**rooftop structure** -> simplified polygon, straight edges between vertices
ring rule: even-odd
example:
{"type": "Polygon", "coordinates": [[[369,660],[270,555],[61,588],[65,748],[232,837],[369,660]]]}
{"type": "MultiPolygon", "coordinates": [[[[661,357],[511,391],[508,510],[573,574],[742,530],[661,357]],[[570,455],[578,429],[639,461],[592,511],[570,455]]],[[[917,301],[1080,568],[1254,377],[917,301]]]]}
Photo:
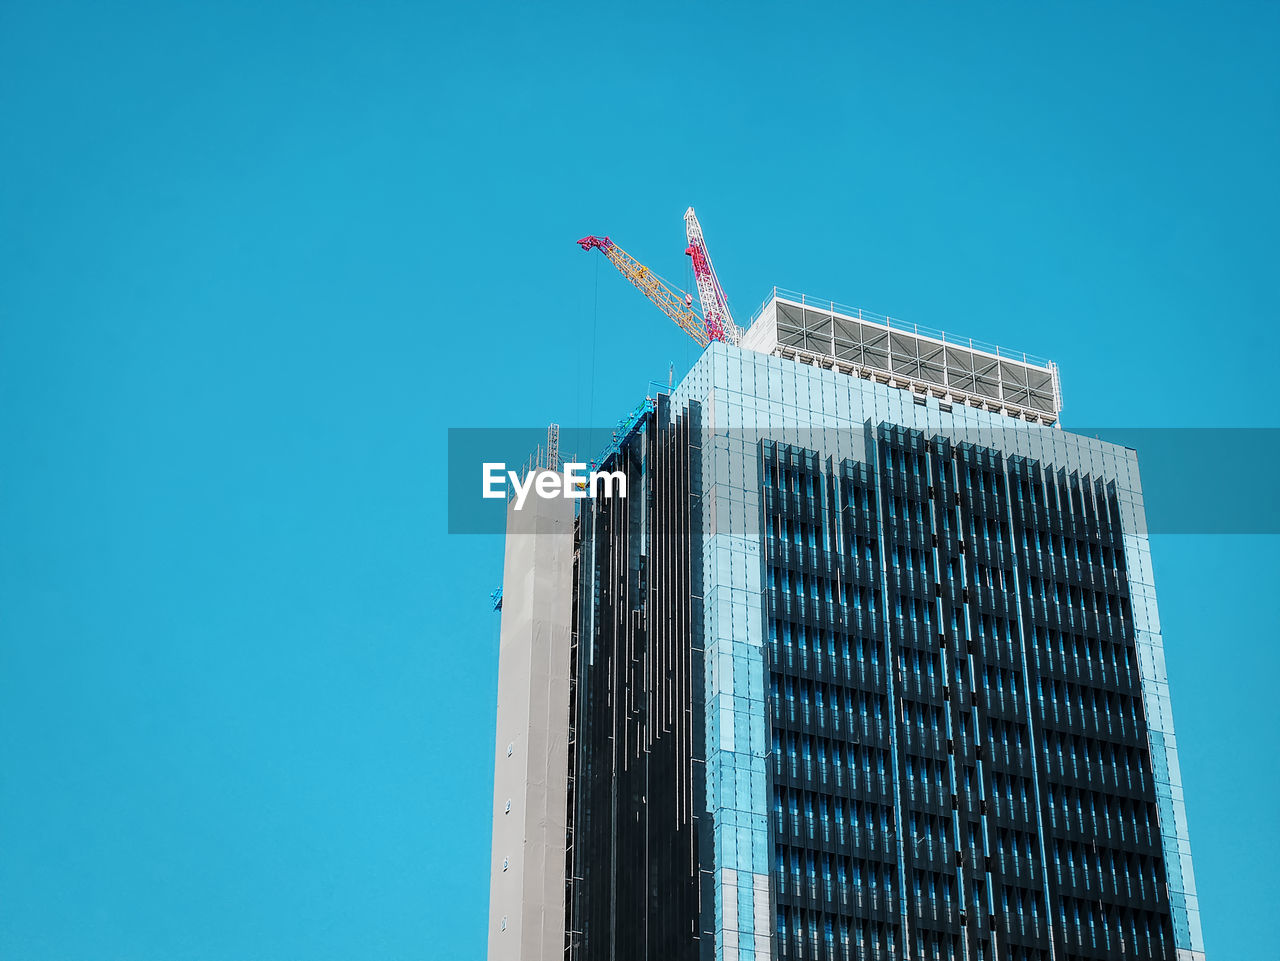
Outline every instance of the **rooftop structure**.
{"type": "Polygon", "coordinates": [[[1055,426],[1062,406],[1058,369],[1054,363],[1019,352],[956,337],[867,311],[775,288],[755,314],[741,342],[742,347],[853,375],[950,403],[963,404],[1043,426],[1055,426]]]}

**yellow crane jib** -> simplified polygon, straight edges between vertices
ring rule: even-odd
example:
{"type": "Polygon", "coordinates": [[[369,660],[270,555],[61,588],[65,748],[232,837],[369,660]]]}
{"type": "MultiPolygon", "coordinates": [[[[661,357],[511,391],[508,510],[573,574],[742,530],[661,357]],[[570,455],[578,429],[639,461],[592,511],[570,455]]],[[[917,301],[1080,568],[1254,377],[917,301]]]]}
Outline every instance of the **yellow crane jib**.
{"type": "Polygon", "coordinates": [[[709,339],[704,322],[692,305],[693,301],[690,295],[670,286],[645,266],[628,254],[606,237],[588,236],[576,241],[583,250],[599,249],[621,274],[625,277],[653,303],[695,340],[701,346],[706,347],[709,339]]]}

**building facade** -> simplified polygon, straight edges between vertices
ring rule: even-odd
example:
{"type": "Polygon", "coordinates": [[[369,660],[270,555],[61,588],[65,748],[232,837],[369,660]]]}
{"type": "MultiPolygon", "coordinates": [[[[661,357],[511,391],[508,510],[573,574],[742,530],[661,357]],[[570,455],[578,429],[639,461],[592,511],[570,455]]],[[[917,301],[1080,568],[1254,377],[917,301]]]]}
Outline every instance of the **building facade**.
{"type": "Polygon", "coordinates": [[[661,396],[611,459],[629,477],[626,499],[582,501],[575,527],[569,663],[564,955],[576,961],[827,959],[1204,959],[1135,452],[1059,429],[1057,371],[1052,365],[895,326],[886,320],[775,293],[739,345],[712,344],[671,394],[661,396]]]}

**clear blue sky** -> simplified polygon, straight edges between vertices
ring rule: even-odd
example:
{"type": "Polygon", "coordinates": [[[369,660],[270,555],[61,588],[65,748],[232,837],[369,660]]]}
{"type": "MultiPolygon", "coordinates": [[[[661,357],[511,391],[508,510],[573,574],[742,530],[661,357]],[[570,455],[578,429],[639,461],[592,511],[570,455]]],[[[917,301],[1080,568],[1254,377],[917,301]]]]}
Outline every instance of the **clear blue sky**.
{"type": "MultiPolygon", "coordinates": [[[[692,343],[573,239],[606,232],[673,280],[684,280],[682,210],[697,205],[726,290],[743,316],[777,284],[1055,358],[1063,370],[1067,425],[1277,426],[1274,370],[1237,374],[1227,342],[1258,358],[1280,356],[1276,223],[1280,220],[1280,8],[1274,4],[698,5],[391,3],[76,4],[5,1],[0,14],[0,958],[22,961],[301,961],[480,957],[484,954],[497,627],[486,600],[502,569],[498,538],[444,535],[445,428],[614,421],[675,363],[677,377],[694,357],[692,343]]],[[[1273,957],[1278,878],[1276,537],[1162,537],[1153,544],[1206,939],[1214,961],[1273,957]]],[[[1214,452],[1189,451],[1188,471],[1214,452]]]]}

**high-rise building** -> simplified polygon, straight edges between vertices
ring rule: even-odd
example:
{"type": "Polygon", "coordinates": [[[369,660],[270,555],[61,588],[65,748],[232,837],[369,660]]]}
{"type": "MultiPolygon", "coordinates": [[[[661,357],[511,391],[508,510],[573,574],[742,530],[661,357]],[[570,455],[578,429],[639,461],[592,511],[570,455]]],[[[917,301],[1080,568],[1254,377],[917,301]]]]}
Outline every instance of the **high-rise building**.
{"type": "Polygon", "coordinates": [[[576,501],[534,553],[508,550],[504,590],[530,594],[518,611],[504,610],[493,857],[495,877],[531,844],[565,861],[553,892],[542,876],[493,893],[490,960],[644,961],[1130,959],[1203,961],[1204,955],[1136,456],[1134,451],[1060,429],[1058,374],[1053,364],[905,327],[880,317],[775,291],[737,347],[716,342],[620,443],[608,466],[627,474],[627,497],[576,501]],[[539,604],[568,612],[554,632],[522,631],[552,668],[527,674],[507,652],[509,629],[539,604]],[[515,767],[567,772],[554,794],[502,775],[520,743],[547,745],[554,760],[517,758],[515,767]],[[535,902],[546,934],[535,954],[501,925],[535,902]],[[499,835],[510,804],[532,831],[499,835]],[[528,704],[544,702],[548,676],[568,678],[532,720],[528,704]],[[556,576],[530,576],[534,557],[556,576]]]}

